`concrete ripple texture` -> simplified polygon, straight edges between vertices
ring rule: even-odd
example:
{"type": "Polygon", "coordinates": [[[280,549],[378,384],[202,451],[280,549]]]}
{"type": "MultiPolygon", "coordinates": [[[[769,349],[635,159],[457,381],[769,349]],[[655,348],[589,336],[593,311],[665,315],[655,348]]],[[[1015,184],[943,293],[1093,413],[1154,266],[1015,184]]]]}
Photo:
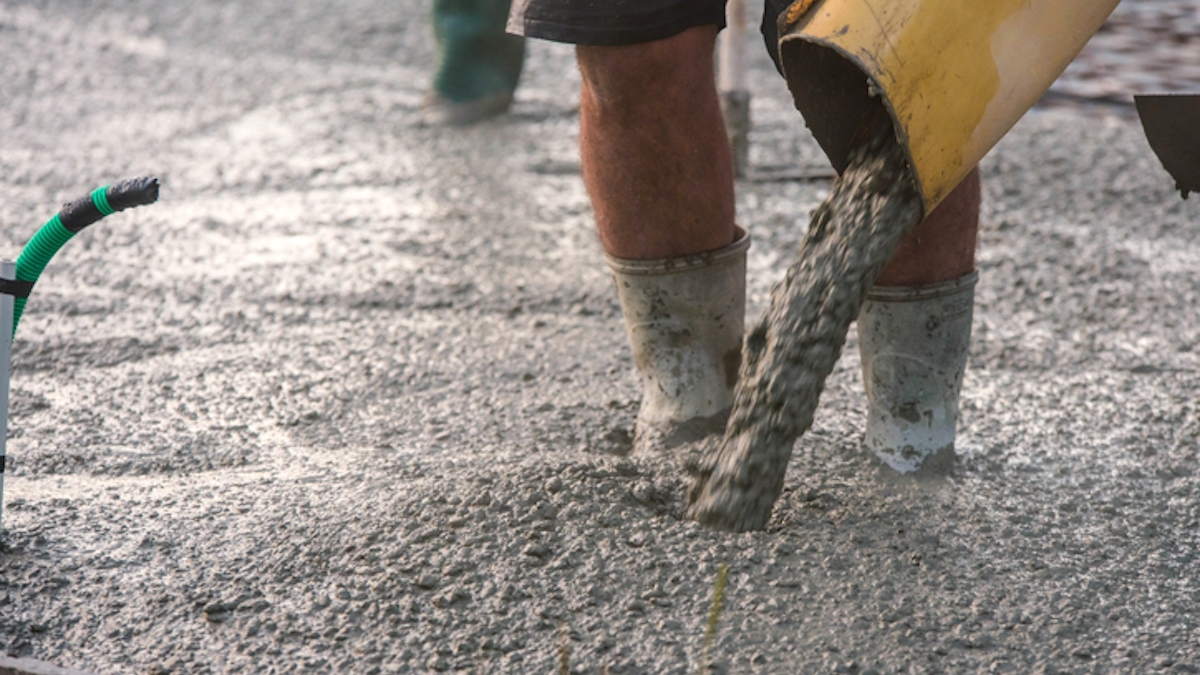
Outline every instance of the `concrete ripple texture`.
{"type": "MultiPolygon", "coordinates": [[[[955,470],[944,482],[893,480],[861,448],[865,406],[853,330],[808,433],[797,445],[768,531],[741,535],[713,532],[681,519],[686,478],[678,458],[624,457],[638,402],[637,381],[577,167],[577,79],[570,48],[534,42],[512,114],[464,131],[421,127],[418,109],[434,63],[426,4],[364,0],[335,3],[38,0],[0,3],[0,251],[12,257],[60,202],[104,182],[151,173],[163,178],[161,203],[107,219],[72,241],[47,269],[30,300],[15,347],[0,575],[0,649],[92,673],[557,673],[564,638],[573,673],[698,673],[716,572],[729,563],[724,608],[711,650],[713,673],[1200,673],[1200,201],[1181,201],[1144,140],[1125,93],[1200,90],[1200,19],[1190,1],[1127,2],[1046,99],[985,160],[978,299],[955,470]]],[[[738,183],[739,221],[751,230],[748,319],[758,317],[829,183],[763,179],[738,183]]],[[[763,53],[755,48],[749,81],[753,96],[752,164],[768,175],[819,173],[827,166],[763,53]]]]}

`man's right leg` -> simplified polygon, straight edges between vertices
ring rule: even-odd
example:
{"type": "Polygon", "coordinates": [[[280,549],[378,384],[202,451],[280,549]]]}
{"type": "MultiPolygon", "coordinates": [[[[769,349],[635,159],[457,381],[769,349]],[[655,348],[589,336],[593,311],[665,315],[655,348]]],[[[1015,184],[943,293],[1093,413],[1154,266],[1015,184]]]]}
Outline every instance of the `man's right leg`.
{"type": "Polygon", "coordinates": [[[581,107],[581,151],[584,179],[593,203],[599,235],[617,283],[628,334],[643,384],[643,397],[635,433],[635,452],[668,447],[723,430],[739,368],[743,326],[747,237],[734,227],[734,197],[731,159],[712,69],[716,26],[700,26],[652,43],[617,46],[578,46],[577,54],[583,81],[581,107]]]}
{"type": "Polygon", "coordinates": [[[584,179],[591,197],[601,242],[607,253],[617,258],[644,260],[684,256],[715,250],[734,241],[734,197],[731,158],[714,79],[713,62],[716,26],[692,28],[672,37],[643,44],[615,46],[578,46],[577,53],[582,79],[580,142],[584,179]]]}
{"type": "Polygon", "coordinates": [[[595,211],[598,230],[619,293],[627,332],[644,389],[635,434],[635,449],[658,449],[723,429],[739,368],[743,328],[747,235],[735,227],[731,160],[715,85],[713,62],[716,31],[724,24],[724,0],[514,0],[507,29],[517,34],[576,44],[583,84],[581,106],[581,151],[584,177],[595,211]]]}

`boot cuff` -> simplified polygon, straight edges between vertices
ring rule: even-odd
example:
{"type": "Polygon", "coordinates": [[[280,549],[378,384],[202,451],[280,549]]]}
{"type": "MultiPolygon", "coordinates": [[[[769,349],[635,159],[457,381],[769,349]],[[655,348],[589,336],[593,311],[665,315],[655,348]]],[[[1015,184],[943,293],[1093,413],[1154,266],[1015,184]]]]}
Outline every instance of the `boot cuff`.
{"type": "Polygon", "coordinates": [[[955,295],[973,288],[977,283],[980,273],[976,270],[959,278],[943,282],[919,286],[905,287],[901,286],[893,287],[872,286],[867,293],[866,299],[870,301],[883,302],[907,302],[929,300],[955,295]]]}
{"type": "Polygon", "coordinates": [[[619,258],[606,254],[606,259],[611,270],[617,273],[633,275],[661,275],[706,268],[721,265],[743,255],[750,246],[751,240],[749,233],[742,228],[735,226],[735,241],[727,246],[711,251],[693,255],[655,260],[633,260],[619,258]]]}

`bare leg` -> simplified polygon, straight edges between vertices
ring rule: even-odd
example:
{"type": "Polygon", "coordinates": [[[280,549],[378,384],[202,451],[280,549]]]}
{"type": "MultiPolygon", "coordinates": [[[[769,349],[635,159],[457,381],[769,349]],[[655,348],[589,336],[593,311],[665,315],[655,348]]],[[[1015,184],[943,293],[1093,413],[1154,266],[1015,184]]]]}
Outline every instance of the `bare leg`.
{"type": "Polygon", "coordinates": [[[876,286],[920,286],[959,278],[974,271],[981,191],[979,174],[977,167],[920,223],[903,239],[890,261],[876,278],[876,286]]]}
{"type": "Polygon", "coordinates": [[[658,42],[619,46],[578,46],[577,57],[583,80],[581,103],[581,152],[584,180],[591,197],[601,243],[609,254],[619,258],[645,260],[685,256],[726,247],[734,240],[734,199],[731,157],[714,80],[713,63],[716,27],[697,27],[658,42]]]}
{"type": "Polygon", "coordinates": [[[577,57],[583,80],[581,103],[581,154],[584,180],[591,197],[601,245],[608,252],[636,365],[643,381],[643,394],[634,435],[635,452],[661,451],[721,430],[731,403],[743,330],[745,243],[735,247],[733,174],[730,153],[712,68],[717,28],[710,26],[691,29],[661,41],[625,46],[578,46],[577,57]],[[724,249],[722,253],[703,260],[696,254],[724,249]]]}

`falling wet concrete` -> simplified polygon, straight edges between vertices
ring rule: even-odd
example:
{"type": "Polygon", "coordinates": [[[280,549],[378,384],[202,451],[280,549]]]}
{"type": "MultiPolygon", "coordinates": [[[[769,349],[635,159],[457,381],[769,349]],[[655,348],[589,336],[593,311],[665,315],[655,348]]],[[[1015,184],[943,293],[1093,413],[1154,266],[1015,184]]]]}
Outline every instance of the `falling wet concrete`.
{"type": "Polygon", "coordinates": [[[704,524],[736,532],[765,528],[782,488],[795,441],[811,426],[825,381],[835,367],[849,331],[875,278],[895,251],[902,237],[918,223],[923,210],[920,191],[890,124],[880,128],[873,138],[849,152],[847,165],[826,200],[814,211],[798,255],[772,293],[769,308],[745,340],[745,357],[729,422],[720,443],[704,456],[688,496],[687,516],[704,524]]]}
{"type": "MultiPolygon", "coordinates": [[[[576,166],[577,81],[569,47],[534,45],[513,115],[460,132],[418,127],[417,105],[433,64],[425,7],[361,0],[338,5],[127,2],[101,9],[78,0],[52,0],[0,6],[0,169],[0,247],[14,253],[59,204],[102,182],[150,173],[164,180],[160,204],[112,217],[72,240],[42,276],[17,334],[0,577],[0,644],[7,652],[98,673],[555,672],[564,629],[577,673],[695,673],[718,566],[731,565],[712,669],[724,673],[1196,672],[1200,572],[1200,287],[1199,202],[1179,200],[1131,118],[1069,109],[1031,112],[983,163],[985,203],[973,344],[963,394],[959,458],[948,478],[928,485],[890,479],[860,447],[865,410],[853,329],[809,430],[794,452],[766,531],[729,536],[682,519],[685,478],[676,458],[623,458],[638,403],[637,381],[576,166]]],[[[739,221],[752,229],[748,317],[762,314],[829,183],[742,182],[739,221]]],[[[801,130],[782,84],[762,57],[753,63],[754,164],[824,170],[819,149],[801,130]]]]}

